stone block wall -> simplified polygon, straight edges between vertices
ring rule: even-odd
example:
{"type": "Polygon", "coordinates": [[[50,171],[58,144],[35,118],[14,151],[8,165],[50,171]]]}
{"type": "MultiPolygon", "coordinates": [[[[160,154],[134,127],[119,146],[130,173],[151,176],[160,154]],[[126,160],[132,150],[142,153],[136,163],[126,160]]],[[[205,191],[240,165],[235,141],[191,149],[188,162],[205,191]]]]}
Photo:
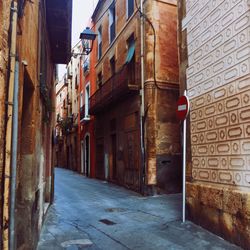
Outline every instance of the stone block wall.
{"type": "Polygon", "coordinates": [[[250,231],[249,227],[250,223],[250,194],[244,190],[239,190],[231,188],[227,188],[220,186],[215,186],[208,184],[205,185],[197,182],[192,183],[187,183],[187,206],[189,219],[226,239],[227,240],[239,245],[246,249],[249,247],[250,231]]]}

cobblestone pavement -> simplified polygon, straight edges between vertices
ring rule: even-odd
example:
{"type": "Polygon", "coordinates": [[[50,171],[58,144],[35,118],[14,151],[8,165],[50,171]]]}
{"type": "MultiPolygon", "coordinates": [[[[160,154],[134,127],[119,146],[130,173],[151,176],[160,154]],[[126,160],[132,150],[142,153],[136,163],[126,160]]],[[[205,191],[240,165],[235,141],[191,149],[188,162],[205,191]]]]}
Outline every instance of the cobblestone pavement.
{"type": "Polygon", "coordinates": [[[165,249],[241,249],[231,244],[188,221],[184,224],[181,223],[181,195],[165,195],[150,197],[143,197],[136,193],[127,190],[121,187],[101,181],[87,178],[67,170],[60,169],[56,169],[55,188],[55,203],[49,208],[39,241],[38,250],[54,250],[65,249],[69,250],[84,249],[100,249],[109,250],[132,249],[150,250],[165,249]]]}

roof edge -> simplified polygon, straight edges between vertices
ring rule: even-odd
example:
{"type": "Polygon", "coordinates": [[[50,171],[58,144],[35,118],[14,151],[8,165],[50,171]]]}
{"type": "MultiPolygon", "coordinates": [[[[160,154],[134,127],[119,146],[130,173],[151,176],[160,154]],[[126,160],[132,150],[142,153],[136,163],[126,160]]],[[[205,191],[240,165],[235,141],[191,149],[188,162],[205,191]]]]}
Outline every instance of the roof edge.
{"type": "Polygon", "coordinates": [[[104,2],[104,0],[99,0],[93,13],[91,17],[92,20],[95,19],[96,16],[101,6],[104,2]]]}

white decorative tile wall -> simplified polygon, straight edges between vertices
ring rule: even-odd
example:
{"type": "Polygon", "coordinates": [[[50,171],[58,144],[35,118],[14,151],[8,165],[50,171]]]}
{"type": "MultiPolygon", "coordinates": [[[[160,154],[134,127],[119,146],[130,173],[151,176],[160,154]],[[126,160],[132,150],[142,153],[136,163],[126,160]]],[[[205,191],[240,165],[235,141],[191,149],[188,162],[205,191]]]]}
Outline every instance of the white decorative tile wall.
{"type": "Polygon", "coordinates": [[[186,73],[187,79],[187,89],[189,97],[191,101],[191,133],[192,155],[193,168],[192,173],[194,179],[201,181],[231,185],[250,187],[250,0],[186,0],[187,12],[182,24],[183,28],[187,30],[188,66],[186,73]]]}

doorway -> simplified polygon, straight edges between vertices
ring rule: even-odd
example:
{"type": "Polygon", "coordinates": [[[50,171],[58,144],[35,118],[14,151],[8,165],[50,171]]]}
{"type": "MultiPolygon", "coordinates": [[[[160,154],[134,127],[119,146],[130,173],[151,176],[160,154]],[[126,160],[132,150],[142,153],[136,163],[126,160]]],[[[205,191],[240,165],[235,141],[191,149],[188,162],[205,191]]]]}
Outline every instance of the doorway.
{"type": "Polygon", "coordinates": [[[112,134],[111,136],[112,156],[112,180],[116,180],[117,176],[117,173],[116,158],[117,145],[116,140],[116,134],[112,134]]]}
{"type": "Polygon", "coordinates": [[[86,136],[85,134],[84,145],[84,149],[83,156],[84,162],[83,160],[84,164],[84,172],[85,176],[89,177],[90,175],[90,137],[88,133],[86,136]]]}
{"type": "Polygon", "coordinates": [[[81,141],[81,174],[84,174],[84,141],[81,141]]]}

